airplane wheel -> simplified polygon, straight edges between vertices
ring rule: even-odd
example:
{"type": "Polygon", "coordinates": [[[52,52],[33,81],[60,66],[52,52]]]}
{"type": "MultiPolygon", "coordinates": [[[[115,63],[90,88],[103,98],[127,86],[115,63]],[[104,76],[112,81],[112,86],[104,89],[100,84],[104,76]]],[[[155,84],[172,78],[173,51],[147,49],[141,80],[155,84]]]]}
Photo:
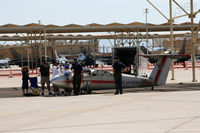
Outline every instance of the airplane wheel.
{"type": "Polygon", "coordinates": [[[69,91],[68,92],[68,96],[71,96],[72,90],[71,90],[69,91]]]}
{"type": "Polygon", "coordinates": [[[66,93],[63,91],[61,91],[61,95],[64,95],[66,93]]]}
{"type": "Polygon", "coordinates": [[[88,89],[87,92],[87,94],[91,94],[92,93],[92,89],[88,89]]]}

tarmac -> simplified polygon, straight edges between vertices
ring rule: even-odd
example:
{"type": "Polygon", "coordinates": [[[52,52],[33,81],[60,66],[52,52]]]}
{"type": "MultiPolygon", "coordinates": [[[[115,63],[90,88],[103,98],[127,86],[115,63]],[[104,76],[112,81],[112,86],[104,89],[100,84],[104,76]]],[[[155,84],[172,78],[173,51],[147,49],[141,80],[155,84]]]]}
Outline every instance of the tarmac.
{"type": "MultiPolygon", "coordinates": [[[[188,75],[183,77],[183,75],[191,72],[191,70],[180,70],[176,76],[177,80],[170,82],[170,73],[168,78],[168,82],[166,86],[159,87],[155,87],[155,91],[150,88],[135,88],[125,89],[123,95],[114,95],[114,90],[105,90],[93,91],[93,95],[66,96],[52,97],[53,96],[23,97],[19,84],[14,86],[14,83],[22,80],[18,77],[10,78],[5,77],[0,80],[2,84],[0,88],[0,133],[67,133],[123,133],[196,133],[200,133],[200,82],[191,82],[188,75]],[[187,83],[184,79],[188,79],[187,83]]],[[[199,70],[197,70],[197,74],[199,74],[199,70]]]]}

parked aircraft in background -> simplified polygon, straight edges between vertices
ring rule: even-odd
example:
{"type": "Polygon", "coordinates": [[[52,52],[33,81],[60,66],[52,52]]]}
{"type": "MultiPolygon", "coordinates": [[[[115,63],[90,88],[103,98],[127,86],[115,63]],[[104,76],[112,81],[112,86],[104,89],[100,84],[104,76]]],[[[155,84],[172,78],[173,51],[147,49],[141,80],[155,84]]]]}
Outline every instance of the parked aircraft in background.
{"type": "Polygon", "coordinates": [[[81,52],[78,56],[77,60],[81,62],[85,60],[86,58],[86,56],[82,53],[81,52]]]}
{"type": "Polygon", "coordinates": [[[9,67],[9,63],[10,59],[8,58],[4,58],[6,59],[0,59],[0,68],[8,68],[9,67]]]}
{"type": "MultiPolygon", "coordinates": [[[[81,54],[78,54],[77,61],[78,59],[78,62],[82,64],[87,66],[94,65],[93,60],[91,57],[86,57],[83,53],[79,53],[81,54]]],[[[56,49],[55,52],[55,56],[57,61],[59,61],[59,63],[63,63],[64,64],[66,62],[68,62],[72,64],[73,63],[73,59],[68,60],[65,56],[61,56],[59,59],[56,49]]]]}
{"type": "MultiPolygon", "coordinates": [[[[188,60],[192,57],[188,55],[189,56],[184,56],[181,58],[175,60],[174,62],[177,63],[186,63],[184,62],[188,60]]],[[[183,43],[182,48],[178,53],[178,54],[183,55],[185,54],[185,50],[187,42],[187,40],[185,37],[183,43]]],[[[185,64],[183,64],[184,66],[185,68],[185,64]]],[[[170,53],[171,53],[171,52],[170,51],[170,53]]]]}
{"type": "MultiPolygon", "coordinates": [[[[183,63],[191,58],[191,56],[189,55],[185,56],[182,56],[182,58],[175,59],[174,62],[177,63],[183,63]]],[[[184,55],[185,54],[185,50],[187,42],[187,40],[188,39],[184,38],[182,46],[182,48],[177,54],[180,55],[184,55]]],[[[157,61],[157,59],[153,58],[150,57],[149,60],[150,63],[156,63],[157,61]]],[[[146,48],[145,47],[141,47],[141,50],[145,53],[143,54],[147,54],[147,52],[146,48]]],[[[170,51],[166,54],[171,54],[171,51],[170,51]]],[[[151,54],[153,53],[149,52],[148,54],[152,55],[151,54]]],[[[172,54],[176,54],[177,53],[174,53],[172,54]]]]}
{"type": "MultiPolygon", "coordinates": [[[[11,61],[9,61],[9,65],[18,65],[20,67],[24,66],[28,66],[28,64],[30,69],[38,68],[40,66],[41,62],[40,58],[39,57],[35,58],[25,58],[17,52],[17,51],[13,48],[8,49],[10,50],[12,57],[11,61]]],[[[52,62],[52,59],[49,57],[47,57],[47,61],[50,62],[52,62]]]]}

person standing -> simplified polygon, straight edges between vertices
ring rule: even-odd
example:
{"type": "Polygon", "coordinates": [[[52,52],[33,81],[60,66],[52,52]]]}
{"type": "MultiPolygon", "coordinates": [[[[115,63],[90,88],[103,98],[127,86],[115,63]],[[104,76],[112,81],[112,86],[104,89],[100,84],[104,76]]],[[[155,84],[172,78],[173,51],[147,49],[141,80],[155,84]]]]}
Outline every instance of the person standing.
{"type": "Polygon", "coordinates": [[[123,94],[122,81],[122,71],[125,67],[124,63],[120,62],[119,63],[119,58],[117,57],[115,57],[114,62],[113,69],[115,84],[115,88],[116,90],[115,95],[119,94],[120,91],[120,94],[123,94]]]}
{"type": "Polygon", "coordinates": [[[28,88],[29,84],[28,86],[29,75],[29,71],[27,66],[23,66],[25,67],[22,67],[22,84],[23,96],[24,96],[28,94],[28,88]],[[26,94],[25,92],[26,89],[26,94]]]}
{"type": "MultiPolygon", "coordinates": [[[[53,60],[52,63],[53,63],[52,70],[52,78],[53,78],[60,73],[60,66],[58,62],[55,61],[57,60],[53,60]]],[[[54,95],[55,96],[60,95],[59,88],[53,85],[54,95]]]]}
{"type": "Polygon", "coordinates": [[[72,65],[71,70],[72,70],[74,74],[73,79],[73,83],[74,95],[79,95],[80,91],[81,81],[83,74],[83,68],[81,64],[79,63],[78,62],[77,58],[74,58],[74,63],[72,65]]]}
{"type": "Polygon", "coordinates": [[[44,95],[45,82],[47,84],[47,88],[49,92],[49,95],[53,95],[52,94],[50,90],[50,75],[49,71],[50,67],[46,62],[45,58],[42,59],[42,64],[40,66],[41,82],[42,88],[42,94],[40,95],[44,95]]]}
{"type": "Polygon", "coordinates": [[[54,60],[52,62],[53,66],[52,67],[52,78],[59,74],[60,72],[60,67],[59,63],[54,60]]]}

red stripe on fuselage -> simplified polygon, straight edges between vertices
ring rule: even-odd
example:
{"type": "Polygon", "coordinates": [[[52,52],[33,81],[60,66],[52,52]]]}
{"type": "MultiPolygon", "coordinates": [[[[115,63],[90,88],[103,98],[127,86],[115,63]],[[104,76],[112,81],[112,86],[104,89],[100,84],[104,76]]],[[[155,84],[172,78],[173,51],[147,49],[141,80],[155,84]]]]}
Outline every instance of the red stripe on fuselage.
{"type": "Polygon", "coordinates": [[[148,84],[152,85],[154,83],[150,81],[142,81],[141,84],[148,84]]]}
{"type": "Polygon", "coordinates": [[[160,74],[162,70],[163,66],[166,61],[167,57],[164,56],[161,62],[161,68],[159,68],[155,78],[154,83],[155,85],[157,83],[158,79],[160,76],[160,74]]]}
{"type": "MultiPolygon", "coordinates": [[[[109,81],[95,80],[91,80],[90,83],[115,83],[115,81],[109,81]]],[[[74,81],[61,81],[67,83],[72,83],[74,81]]],[[[83,79],[81,82],[85,82],[83,79]]]]}
{"type": "Polygon", "coordinates": [[[115,83],[115,81],[108,81],[96,80],[91,80],[90,83],[115,83]]]}
{"type": "MultiPolygon", "coordinates": [[[[72,83],[74,81],[61,81],[67,83],[72,83]]],[[[84,80],[80,81],[83,82],[84,82],[84,80]]]]}

